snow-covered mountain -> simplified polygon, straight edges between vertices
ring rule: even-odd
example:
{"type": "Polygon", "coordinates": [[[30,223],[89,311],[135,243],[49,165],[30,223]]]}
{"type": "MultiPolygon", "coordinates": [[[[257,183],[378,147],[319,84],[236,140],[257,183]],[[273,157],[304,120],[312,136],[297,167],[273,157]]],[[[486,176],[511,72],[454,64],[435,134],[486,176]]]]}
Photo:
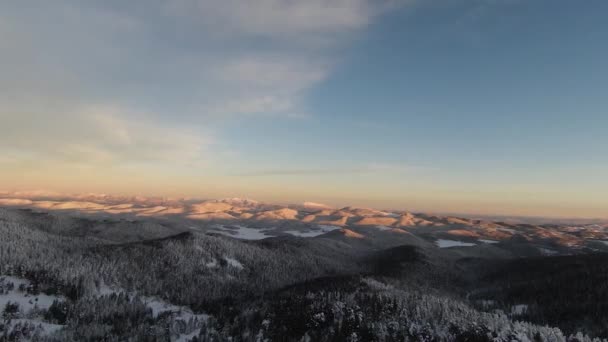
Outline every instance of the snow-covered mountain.
{"type": "Polygon", "coordinates": [[[275,237],[289,235],[304,236],[316,236],[325,226],[341,228],[353,233],[346,236],[375,237],[381,235],[394,235],[398,239],[403,238],[402,233],[406,232],[432,244],[444,246],[499,248],[496,243],[500,242],[504,245],[513,246],[523,243],[536,244],[538,253],[568,253],[573,249],[583,249],[604,250],[608,236],[608,224],[573,225],[559,224],[526,224],[409,212],[404,210],[395,211],[353,207],[333,208],[323,204],[308,202],[298,205],[276,205],[243,198],[232,198],[204,200],[109,196],[104,194],[67,195],[43,193],[5,193],[0,197],[0,206],[54,212],[86,217],[97,217],[129,219],[155,219],[173,222],[177,225],[192,227],[202,230],[219,231],[209,227],[229,227],[220,231],[231,236],[275,237]],[[240,227],[244,230],[257,229],[264,232],[253,234],[242,234],[230,227],[240,227]],[[489,245],[488,241],[496,242],[489,245]]]}

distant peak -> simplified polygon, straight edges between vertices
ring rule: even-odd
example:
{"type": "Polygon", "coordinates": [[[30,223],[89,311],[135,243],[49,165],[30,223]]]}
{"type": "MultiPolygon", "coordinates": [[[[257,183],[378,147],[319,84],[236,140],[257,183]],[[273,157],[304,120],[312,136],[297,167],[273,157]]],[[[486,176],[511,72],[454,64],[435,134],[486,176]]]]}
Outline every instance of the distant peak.
{"type": "Polygon", "coordinates": [[[331,209],[332,207],[328,205],[320,203],[310,202],[304,202],[302,205],[306,208],[314,208],[327,209],[331,209]]]}
{"type": "Polygon", "coordinates": [[[218,200],[215,200],[218,202],[241,205],[256,205],[260,204],[260,202],[255,200],[245,198],[241,198],[236,197],[232,198],[226,198],[218,200]]]}

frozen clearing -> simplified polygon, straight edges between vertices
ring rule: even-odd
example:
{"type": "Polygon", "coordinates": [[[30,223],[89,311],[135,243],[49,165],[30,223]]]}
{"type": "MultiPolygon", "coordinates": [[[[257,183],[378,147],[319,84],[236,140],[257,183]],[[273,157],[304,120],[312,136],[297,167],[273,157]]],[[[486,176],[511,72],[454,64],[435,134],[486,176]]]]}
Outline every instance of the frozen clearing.
{"type": "Polygon", "coordinates": [[[438,239],[436,242],[437,246],[440,248],[461,247],[469,247],[477,245],[474,243],[468,243],[460,241],[450,240],[438,239]]]}
{"type": "Polygon", "coordinates": [[[318,225],[318,229],[302,232],[304,231],[285,231],[284,233],[299,237],[303,237],[307,238],[319,236],[332,231],[335,230],[340,229],[342,228],[334,226],[326,225],[318,225]]]}
{"type": "Polygon", "coordinates": [[[168,312],[172,313],[174,318],[178,320],[183,320],[187,322],[192,319],[206,320],[209,316],[205,314],[194,314],[191,309],[185,306],[179,306],[171,304],[156,298],[150,297],[142,297],[142,299],[146,305],[151,309],[155,318],[162,313],[168,312]]]}
{"type": "Polygon", "coordinates": [[[0,294],[0,310],[4,309],[7,303],[17,303],[19,306],[19,311],[16,318],[11,320],[8,324],[8,331],[20,324],[31,324],[36,326],[36,331],[41,335],[45,336],[53,333],[63,327],[62,325],[52,324],[43,321],[41,317],[34,317],[41,314],[31,310],[37,309],[41,309],[45,310],[49,308],[55,300],[64,300],[58,296],[52,296],[41,293],[37,295],[32,295],[20,289],[20,287],[29,287],[31,283],[28,280],[11,276],[0,276],[0,289],[2,289],[2,294],[0,294]],[[12,282],[12,289],[9,290],[9,286],[12,282]]]}
{"type": "Polygon", "coordinates": [[[57,296],[51,296],[41,293],[37,295],[32,295],[19,290],[20,285],[28,287],[31,283],[27,280],[10,276],[0,276],[0,288],[4,287],[9,283],[14,283],[14,288],[5,294],[0,294],[0,308],[3,309],[8,302],[14,303],[18,303],[20,309],[23,313],[27,313],[36,307],[40,309],[48,309],[52,304],[54,300],[61,300],[61,298],[57,296]]]}
{"type": "Polygon", "coordinates": [[[478,239],[479,242],[490,244],[494,244],[499,243],[499,241],[493,240],[482,239],[478,239]]]}
{"type": "Polygon", "coordinates": [[[271,235],[267,235],[264,230],[237,225],[226,226],[220,225],[216,225],[213,230],[210,230],[210,232],[217,233],[231,237],[244,240],[259,240],[275,236],[271,235]]]}

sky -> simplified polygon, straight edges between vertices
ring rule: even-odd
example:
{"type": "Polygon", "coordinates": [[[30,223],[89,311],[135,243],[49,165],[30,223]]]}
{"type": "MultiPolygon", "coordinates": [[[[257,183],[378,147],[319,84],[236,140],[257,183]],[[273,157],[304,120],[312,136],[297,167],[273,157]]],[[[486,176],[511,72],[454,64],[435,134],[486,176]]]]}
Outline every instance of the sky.
{"type": "Polygon", "coordinates": [[[200,0],[0,1],[0,190],[42,189],[70,193],[92,192],[202,198],[245,197],[280,203],[314,202],[436,212],[608,218],[608,20],[608,2],[601,0],[200,0]]]}

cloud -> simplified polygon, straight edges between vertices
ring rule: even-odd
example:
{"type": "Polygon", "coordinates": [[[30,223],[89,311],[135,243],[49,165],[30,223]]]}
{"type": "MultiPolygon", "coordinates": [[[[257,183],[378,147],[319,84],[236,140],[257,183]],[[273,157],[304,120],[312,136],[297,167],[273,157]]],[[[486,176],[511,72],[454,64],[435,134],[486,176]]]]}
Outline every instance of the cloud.
{"type": "Polygon", "coordinates": [[[170,8],[184,14],[199,16],[215,27],[220,26],[224,28],[221,32],[236,34],[258,35],[268,37],[290,37],[296,35],[339,33],[360,28],[368,24],[372,18],[399,1],[373,0],[312,0],[302,1],[280,0],[260,0],[254,1],[226,0],[219,1],[201,0],[179,0],[171,2],[170,8]]]}
{"type": "Polygon", "coordinates": [[[337,51],[377,16],[403,2],[394,0],[259,0],[255,1],[211,0],[132,1],[127,4],[97,1],[83,3],[75,0],[42,1],[32,0],[30,4],[8,3],[0,4],[0,44],[3,48],[0,87],[10,93],[12,98],[19,97],[25,102],[28,97],[60,96],[90,103],[110,103],[152,111],[169,103],[173,114],[184,118],[252,114],[274,114],[291,115],[303,111],[302,100],[306,92],[327,77],[339,59],[337,51]]]}
{"type": "Polygon", "coordinates": [[[298,106],[304,92],[326,77],[328,66],[321,62],[308,61],[296,56],[288,58],[283,55],[259,55],[255,56],[241,56],[227,62],[217,70],[216,75],[219,84],[231,89],[229,98],[224,99],[215,106],[214,111],[220,113],[236,114],[293,113],[299,111],[298,106]]]}
{"type": "Polygon", "coordinates": [[[61,0],[53,1],[0,2],[0,104],[0,148],[3,164],[45,159],[74,163],[107,164],[180,161],[183,165],[200,159],[213,134],[210,122],[225,118],[256,115],[298,117],[309,114],[303,99],[307,92],[328,77],[339,60],[338,51],[379,15],[403,2],[386,0],[266,0],[248,1],[226,0],[137,0],[125,2],[61,0]]]}
{"type": "Polygon", "coordinates": [[[7,125],[0,125],[0,151],[4,155],[3,162],[46,161],[93,165],[104,164],[109,165],[148,162],[175,162],[184,164],[200,162],[203,158],[203,151],[211,142],[210,138],[193,132],[185,128],[152,122],[141,115],[139,120],[132,119],[138,114],[129,113],[118,107],[104,106],[80,109],[56,114],[49,120],[44,114],[22,113],[18,116],[9,116],[4,112],[0,117],[4,123],[11,122],[7,125]]]}
{"type": "Polygon", "coordinates": [[[392,173],[397,173],[412,172],[424,170],[434,170],[431,168],[420,166],[414,166],[401,164],[383,163],[370,163],[368,164],[351,167],[308,168],[292,168],[294,169],[285,168],[261,170],[247,173],[238,174],[238,176],[294,176],[317,175],[333,175],[356,174],[392,173]]]}

